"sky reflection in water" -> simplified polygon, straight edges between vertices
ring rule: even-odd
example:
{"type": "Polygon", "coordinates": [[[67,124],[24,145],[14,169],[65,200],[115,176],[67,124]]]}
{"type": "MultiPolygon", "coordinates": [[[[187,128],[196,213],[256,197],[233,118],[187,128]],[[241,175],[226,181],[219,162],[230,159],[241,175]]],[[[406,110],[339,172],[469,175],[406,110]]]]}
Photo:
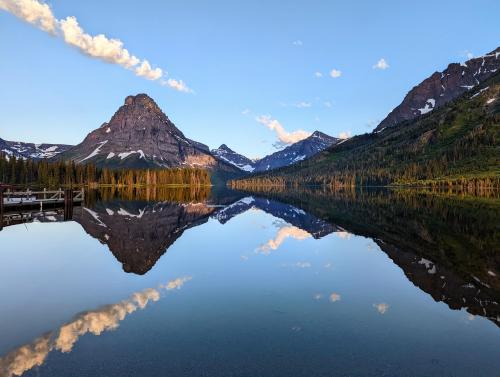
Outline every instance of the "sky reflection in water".
{"type": "Polygon", "coordinates": [[[326,201],[320,196],[300,193],[301,203],[289,195],[249,196],[231,193],[228,197],[208,197],[201,200],[148,201],[117,198],[94,201],[82,209],[75,208],[74,222],[57,222],[57,213],[35,222],[7,227],[0,233],[0,297],[4,304],[0,308],[0,375],[82,376],[100,373],[111,376],[171,374],[176,375],[296,376],[327,375],[494,375],[499,369],[500,333],[498,329],[498,275],[495,266],[494,236],[482,236],[488,225],[478,224],[481,228],[468,227],[469,237],[457,233],[457,225],[488,221],[492,212],[471,212],[469,204],[459,203],[445,214],[436,197],[424,210],[425,199],[418,197],[419,207],[409,198],[386,193],[358,197],[340,196],[326,201]],[[468,261],[461,257],[460,243],[469,247],[468,261]],[[409,209],[403,216],[399,211],[399,200],[409,209]],[[160,301],[160,297],[173,290],[179,293],[160,301]],[[470,239],[483,239],[471,250],[470,239]],[[461,214],[461,223],[449,219],[461,214]],[[394,210],[400,217],[391,216],[394,210]]]}

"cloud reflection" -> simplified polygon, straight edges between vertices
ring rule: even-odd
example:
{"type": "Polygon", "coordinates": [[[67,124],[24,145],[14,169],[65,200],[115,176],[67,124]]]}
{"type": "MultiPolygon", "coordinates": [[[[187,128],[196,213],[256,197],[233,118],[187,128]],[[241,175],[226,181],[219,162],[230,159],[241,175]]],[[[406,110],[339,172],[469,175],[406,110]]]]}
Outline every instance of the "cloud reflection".
{"type": "Polygon", "coordinates": [[[380,303],[378,304],[373,304],[373,305],[377,310],[380,314],[385,314],[389,308],[389,305],[385,303],[380,303]]]}
{"type": "Polygon", "coordinates": [[[329,300],[332,302],[336,302],[341,300],[341,295],[337,293],[333,293],[329,296],[329,300]]]}
{"type": "Polygon", "coordinates": [[[32,343],[24,345],[12,351],[0,359],[0,375],[5,377],[20,376],[30,369],[42,365],[51,351],[56,350],[65,353],[71,352],[74,345],[80,337],[87,333],[99,335],[106,331],[116,329],[121,321],[128,315],[140,309],[144,309],[150,301],[154,302],[160,300],[161,290],[169,290],[180,289],[187,281],[191,280],[190,275],[172,280],[156,289],[148,288],[140,292],[133,293],[129,298],[118,303],[104,306],[95,310],[79,314],[75,319],[56,330],[48,333],[36,339],[32,343]]]}
{"type": "Polygon", "coordinates": [[[295,226],[290,225],[280,227],[274,239],[271,239],[262,245],[258,248],[258,252],[263,253],[261,254],[269,255],[271,251],[277,250],[281,245],[287,238],[292,238],[296,240],[303,240],[312,237],[310,233],[295,226]]]}

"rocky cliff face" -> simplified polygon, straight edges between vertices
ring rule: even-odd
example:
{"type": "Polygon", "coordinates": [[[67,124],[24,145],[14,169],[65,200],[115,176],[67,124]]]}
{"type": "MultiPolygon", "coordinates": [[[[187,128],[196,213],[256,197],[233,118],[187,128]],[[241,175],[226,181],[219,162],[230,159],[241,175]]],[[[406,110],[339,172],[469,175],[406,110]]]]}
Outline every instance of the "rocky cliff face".
{"type": "Polygon", "coordinates": [[[461,64],[455,63],[450,64],[443,72],[436,72],[416,86],[407,94],[402,103],[389,113],[387,117],[375,128],[374,132],[379,132],[388,127],[393,127],[406,120],[410,120],[427,113],[449,102],[470,90],[492,76],[500,69],[500,46],[490,53],[483,56],[471,59],[466,62],[461,64]]]}
{"type": "Polygon", "coordinates": [[[145,94],[139,94],[135,96],[129,96],[125,99],[124,103],[113,116],[111,120],[89,134],[84,141],[58,157],[64,159],[73,160],[77,163],[84,163],[93,162],[99,166],[116,167],[132,167],[136,168],[153,167],[180,167],[185,166],[209,168],[220,168],[231,171],[236,170],[232,166],[218,161],[212,156],[207,145],[188,139],[169,119],[152,99],[145,94]]]}
{"type": "Polygon", "coordinates": [[[33,159],[37,160],[47,158],[51,158],[70,149],[73,146],[62,144],[48,144],[44,143],[40,144],[21,142],[7,141],[0,138],[0,152],[5,154],[7,157],[14,156],[17,158],[33,159]]]}

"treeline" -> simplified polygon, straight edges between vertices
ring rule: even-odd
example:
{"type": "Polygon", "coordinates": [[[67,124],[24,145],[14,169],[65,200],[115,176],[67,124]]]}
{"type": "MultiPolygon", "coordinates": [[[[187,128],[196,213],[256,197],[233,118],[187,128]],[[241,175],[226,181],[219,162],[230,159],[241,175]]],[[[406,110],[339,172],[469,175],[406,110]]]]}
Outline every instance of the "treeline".
{"type": "Polygon", "coordinates": [[[204,169],[192,168],[148,169],[121,169],[113,170],[105,168],[99,168],[91,163],[83,165],[76,164],[72,161],[63,161],[51,162],[43,160],[20,159],[0,153],[0,183],[19,185],[39,185],[45,187],[53,187],[63,185],[88,185],[92,186],[101,185],[125,186],[160,185],[210,185],[210,173],[204,169]]]}

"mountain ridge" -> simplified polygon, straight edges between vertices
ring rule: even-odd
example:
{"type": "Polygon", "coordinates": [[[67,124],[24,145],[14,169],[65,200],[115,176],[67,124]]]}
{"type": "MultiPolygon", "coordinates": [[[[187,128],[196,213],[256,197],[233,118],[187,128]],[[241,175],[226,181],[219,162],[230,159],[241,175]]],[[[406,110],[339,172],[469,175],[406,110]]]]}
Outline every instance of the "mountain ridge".
{"type": "Polygon", "coordinates": [[[18,158],[40,160],[38,159],[51,158],[66,151],[72,147],[71,145],[63,144],[41,143],[34,143],[15,141],[8,141],[0,138],[0,152],[2,152],[8,157],[12,156],[18,158]]]}
{"type": "Polygon", "coordinates": [[[414,119],[444,105],[474,88],[495,74],[500,68],[500,46],[486,55],[470,59],[464,63],[452,63],[448,65],[446,69],[441,72],[437,71],[412,88],[406,95],[401,103],[386,116],[374,130],[374,132],[379,132],[388,127],[394,127],[404,121],[414,119]]]}
{"type": "Polygon", "coordinates": [[[320,131],[316,131],[308,137],[260,159],[252,160],[245,156],[239,154],[223,144],[219,148],[212,150],[212,154],[218,158],[234,165],[247,172],[253,173],[267,171],[282,167],[291,165],[295,163],[309,158],[337,143],[341,142],[341,139],[330,136],[320,131]]]}

